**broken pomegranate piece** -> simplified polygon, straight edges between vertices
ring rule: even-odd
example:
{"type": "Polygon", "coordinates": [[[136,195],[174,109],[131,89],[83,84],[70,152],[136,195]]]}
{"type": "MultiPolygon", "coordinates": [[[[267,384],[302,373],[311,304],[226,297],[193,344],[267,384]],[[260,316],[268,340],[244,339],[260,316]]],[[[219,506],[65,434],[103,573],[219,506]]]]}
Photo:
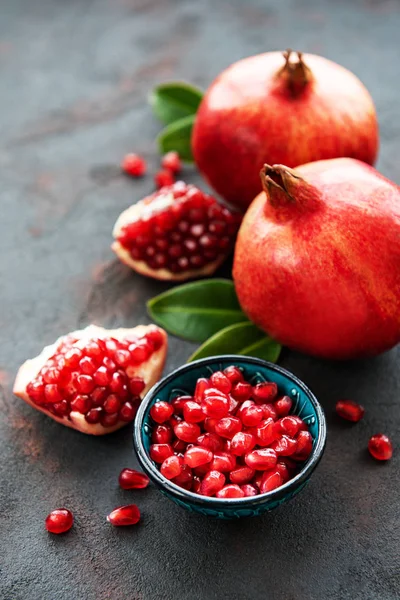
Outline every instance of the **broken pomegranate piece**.
{"type": "Polygon", "coordinates": [[[165,331],[153,325],[125,329],[107,330],[91,324],[85,329],[68,334],[59,338],[53,345],[45,347],[41,354],[34,358],[25,362],[19,369],[14,386],[14,393],[33,407],[43,412],[58,422],[88,434],[100,435],[112,432],[132,421],[142,398],[161,376],[167,350],[167,337],[165,331]]]}
{"type": "Polygon", "coordinates": [[[194,186],[180,181],[172,185],[163,187],[158,191],[135,204],[122,213],[116,223],[113,233],[115,240],[112,247],[120,260],[139,273],[161,280],[181,281],[202,276],[211,275],[225,259],[232,249],[241,220],[241,215],[220,204],[211,196],[206,194],[194,186]]]}

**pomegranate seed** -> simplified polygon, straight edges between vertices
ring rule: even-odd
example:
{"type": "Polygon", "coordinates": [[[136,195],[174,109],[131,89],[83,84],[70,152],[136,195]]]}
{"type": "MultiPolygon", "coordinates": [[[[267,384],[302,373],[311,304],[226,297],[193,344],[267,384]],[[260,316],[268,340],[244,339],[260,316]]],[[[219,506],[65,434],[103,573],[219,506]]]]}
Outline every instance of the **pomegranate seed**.
{"type": "Polygon", "coordinates": [[[187,401],[193,401],[193,397],[189,396],[182,396],[180,397],[174,398],[171,403],[171,405],[173,408],[175,414],[178,415],[182,415],[184,407],[187,401]]]}
{"type": "Polygon", "coordinates": [[[303,422],[296,417],[292,416],[286,416],[276,421],[274,426],[277,433],[287,434],[290,437],[294,438],[302,426],[303,422]]]}
{"type": "Polygon", "coordinates": [[[44,396],[47,403],[52,404],[60,402],[64,399],[63,398],[56,384],[47,384],[44,388],[44,396]]]}
{"type": "Polygon", "coordinates": [[[162,401],[158,401],[150,408],[150,415],[155,422],[161,424],[169,420],[172,415],[174,411],[173,407],[169,403],[162,401]]]}
{"type": "Polygon", "coordinates": [[[273,404],[269,403],[264,404],[260,405],[260,408],[262,408],[263,414],[263,419],[265,420],[269,418],[271,418],[274,420],[278,419],[277,418],[277,412],[273,404]]]}
{"type": "Polygon", "coordinates": [[[230,449],[233,455],[239,456],[243,455],[252,450],[256,443],[256,439],[252,434],[243,432],[238,432],[232,437],[230,449]]]}
{"type": "Polygon", "coordinates": [[[182,470],[182,465],[180,460],[178,456],[174,455],[170,456],[164,460],[160,468],[161,474],[168,479],[172,479],[180,474],[182,470]]]}
{"type": "Polygon", "coordinates": [[[183,412],[184,420],[190,423],[197,423],[205,420],[205,415],[202,410],[201,405],[196,402],[192,401],[187,401],[184,406],[183,412]]]}
{"type": "Polygon", "coordinates": [[[129,175],[133,177],[139,177],[143,175],[146,171],[146,163],[143,158],[138,155],[139,154],[131,153],[125,156],[122,162],[121,167],[124,172],[129,175]]]}
{"type": "Polygon", "coordinates": [[[296,447],[295,454],[293,454],[293,459],[302,461],[307,459],[310,454],[312,450],[313,444],[313,439],[311,435],[308,431],[300,431],[296,439],[296,447]]]}
{"type": "Polygon", "coordinates": [[[189,423],[185,421],[178,423],[174,428],[174,432],[176,437],[185,442],[191,443],[192,442],[196,442],[201,432],[200,428],[197,424],[193,423],[189,423]]]}
{"type": "Polygon", "coordinates": [[[170,151],[163,156],[161,162],[161,166],[165,169],[170,171],[175,174],[179,173],[182,168],[181,162],[178,153],[174,151],[170,151]]]}
{"type": "Polygon", "coordinates": [[[221,498],[240,498],[245,496],[243,495],[245,495],[243,491],[238,485],[234,484],[229,484],[225,486],[222,489],[216,493],[216,497],[221,498]]]}
{"type": "Polygon", "coordinates": [[[219,419],[213,418],[206,418],[203,425],[206,432],[211,433],[215,433],[215,427],[219,419]]]}
{"type": "Polygon", "coordinates": [[[79,375],[77,378],[77,382],[78,388],[81,394],[89,394],[92,392],[95,387],[95,383],[92,377],[88,375],[79,375]]]}
{"type": "Polygon", "coordinates": [[[119,419],[119,414],[117,413],[113,413],[111,414],[103,414],[101,418],[101,424],[105,427],[112,427],[117,424],[117,423],[119,419]]]}
{"type": "Polygon", "coordinates": [[[261,406],[256,405],[250,401],[247,401],[252,404],[245,406],[246,402],[242,406],[239,411],[238,415],[242,422],[244,426],[250,427],[259,425],[263,418],[263,410],[261,406]]]}
{"type": "Polygon", "coordinates": [[[107,516],[107,520],[111,525],[116,526],[127,526],[134,525],[138,523],[140,519],[140,512],[138,507],[134,504],[119,507],[115,509],[107,516]]]}
{"type": "Polygon", "coordinates": [[[250,398],[252,393],[252,387],[249,383],[240,381],[236,383],[232,389],[231,394],[234,399],[240,402],[244,402],[250,398]]]}
{"type": "Polygon", "coordinates": [[[280,474],[282,479],[282,483],[284,483],[290,479],[290,475],[289,470],[286,464],[282,461],[278,461],[276,467],[276,471],[280,474]]]}
{"type": "Polygon", "coordinates": [[[239,381],[243,381],[243,375],[241,371],[238,367],[233,366],[229,366],[223,371],[226,376],[230,381],[232,385],[238,383],[239,381]]]}
{"type": "Polygon", "coordinates": [[[363,406],[354,402],[350,400],[339,400],[336,405],[336,411],[339,416],[344,419],[353,422],[357,422],[361,420],[364,416],[365,410],[363,406]]]}
{"type": "Polygon", "coordinates": [[[263,403],[267,403],[272,401],[276,398],[278,391],[277,384],[270,382],[267,382],[258,384],[253,387],[252,395],[255,401],[260,404],[263,403]]]}
{"type": "Polygon", "coordinates": [[[374,458],[378,460],[385,461],[391,459],[393,454],[393,449],[392,444],[388,436],[384,434],[380,433],[371,437],[368,443],[368,449],[370,453],[374,458]]]}
{"type": "Polygon", "coordinates": [[[256,429],[256,436],[258,444],[262,446],[268,446],[280,437],[280,435],[275,426],[275,422],[270,418],[266,420],[263,420],[260,424],[256,429]]]}
{"type": "Polygon", "coordinates": [[[241,466],[231,471],[229,476],[232,483],[240,485],[248,483],[252,480],[255,474],[255,470],[247,466],[241,466]]]}
{"type": "Polygon", "coordinates": [[[107,388],[105,387],[96,387],[90,395],[91,400],[94,406],[102,406],[108,394],[107,388]]]}
{"type": "Polygon", "coordinates": [[[149,478],[143,473],[133,469],[126,468],[121,471],[119,478],[119,484],[122,489],[142,489],[147,487],[149,483],[149,478]]]}
{"type": "Polygon", "coordinates": [[[117,413],[121,407],[121,403],[117,396],[114,394],[110,394],[106,399],[104,402],[103,407],[104,411],[109,414],[117,413]]]}
{"type": "Polygon", "coordinates": [[[283,435],[277,440],[271,443],[271,447],[278,455],[283,456],[290,456],[296,452],[297,446],[297,441],[285,435],[283,435]]]}
{"type": "Polygon", "coordinates": [[[241,486],[241,488],[243,492],[245,497],[249,497],[254,496],[258,494],[258,492],[257,488],[250,484],[245,484],[241,486]]]}
{"type": "Polygon", "coordinates": [[[189,467],[194,468],[208,463],[213,460],[213,453],[209,450],[205,448],[201,447],[192,447],[186,451],[184,457],[184,461],[189,467]]]}
{"type": "Polygon", "coordinates": [[[110,383],[111,379],[111,374],[104,365],[102,366],[101,366],[94,372],[93,377],[94,382],[99,386],[106,386],[110,383]]]}
{"type": "Polygon", "coordinates": [[[129,386],[131,393],[135,396],[137,396],[141,394],[145,387],[145,383],[143,379],[136,377],[132,377],[129,382],[129,386]]]}
{"type": "Polygon", "coordinates": [[[213,433],[206,433],[199,436],[197,440],[197,444],[212,451],[214,453],[223,450],[224,445],[222,440],[217,434],[213,433]]]}
{"type": "Polygon", "coordinates": [[[85,416],[85,420],[90,424],[95,424],[99,423],[101,418],[103,414],[103,412],[102,408],[98,407],[94,408],[92,408],[85,416]]]}
{"type": "Polygon", "coordinates": [[[209,470],[224,472],[228,472],[236,468],[236,457],[231,454],[227,452],[214,453],[214,457],[209,470]]]}
{"type": "Polygon", "coordinates": [[[46,530],[51,533],[55,534],[59,534],[64,533],[70,530],[73,524],[74,520],[73,515],[69,509],[63,508],[53,510],[46,518],[45,523],[46,530]]]}
{"type": "Polygon", "coordinates": [[[150,445],[149,453],[150,457],[154,462],[160,463],[164,462],[165,459],[170,457],[170,456],[174,455],[174,451],[170,444],[166,443],[157,443],[150,445]]]}
{"type": "MultiPolygon", "coordinates": [[[[202,408],[205,414],[209,417],[215,418],[219,419],[224,417],[228,414],[229,410],[229,399],[225,396],[219,395],[222,393],[218,391],[216,395],[207,396],[205,395],[202,402],[202,408]]],[[[210,390],[206,390],[205,394],[206,394],[210,390]]]]}
{"type": "Polygon", "coordinates": [[[70,404],[72,411],[76,411],[82,414],[86,414],[89,410],[91,407],[91,402],[89,397],[85,395],[77,395],[74,399],[70,404]]]}
{"type": "Polygon", "coordinates": [[[197,381],[194,394],[195,401],[201,404],[205,390],[209,388],[210,386],[209,380],[205,378],[199,378],[197,381]]]}
{"type": "Polygon", "coordinates": [[[213,496],[224,487],[225,483],[225,477],[223,473],[213,470],[207,473],[204,477],[200,484],[199,493],[206,496],[213,496]]]}
{"type": "Polygon", "coordinates": [[[173,184],[175,180],[173,173],[171,173],[171,171],[165,169],[163,170],[158,171],[154,177],[154,181],[157,188],[159,189],[163,187],[169,186],[173,184]]]}
{"type": "Polygon", "coordinates": [[[177,439],[172,443],[172,447],[174,451],[174,453],[183,454],[186,450],[188,445],[187,443],[181,440],[177,439]]]}
{"type": "Polygon", "coordinates": [[[271,469],[275,467],[277,462],[277,454],[273,449],[269,448],[264,448],[260,449],[257,449],[245,455],[245,461],[247,465],[251,468],[258,470],[266,470],[271,469]]]}
{"type": "Polygon", "coordinates": [[[135,416],[137,411],[137,407],[132,405],[133,404],[129,402],[125,402],[122,406],[120,410],[119,415],[120,419],[125,422],[129,422],[132,421],[135,416]]]}
{"type": "Polygon", "coordinates": [[[88,356],[84,356],[79,362],[79,366],[83,374],[93,375],[94,374],[96,370],[98,365],[94,359],[88,356]]]}
{"type": "Polygon", "coordinates": [[[230,381],[222,371],[217,371],[212,374],[210,378],[210,382],[212,386],[227,395],[232,389],[232,385],[230,381]]]}
{"type": "Polygon", "coordinates": [[[287,396],[283,396],[283,397],[277,400],[276,400],[274,405],[277,415],[281,417],[288,415],[292,407],[292,400],[287,396]]]}
{"type": "Polygon", "coordinates": [[[241,430],[242,426],[240,419],[236,417],[225,417],[218,421],[215,426],[215,432],[222,437],[230,439],[241,430]]]}
{"type": "Polygon", "coordinates": [[[156,426],[152,434],[152,442],[160,444],[165,444],[169,443],[172,439],[172,430],[169,424],[163,424],[156,426]]]}
{"type": "Polygon", "coordinates": [[[280,472],[276,470],[271,473],[267,471],[263,476],[261,481],[260,492],[263,494],[271,491],[281,486],[283,482],[280,472]]]}
{"type": "Polygon", "coordinates": [[[173,482],[187,490],[190,490],[192,486],[193,480],[193,474],[191,469],[188,465],[184,464],[183,463],[181,472],[178,476],[173,479],[173,482]]]}

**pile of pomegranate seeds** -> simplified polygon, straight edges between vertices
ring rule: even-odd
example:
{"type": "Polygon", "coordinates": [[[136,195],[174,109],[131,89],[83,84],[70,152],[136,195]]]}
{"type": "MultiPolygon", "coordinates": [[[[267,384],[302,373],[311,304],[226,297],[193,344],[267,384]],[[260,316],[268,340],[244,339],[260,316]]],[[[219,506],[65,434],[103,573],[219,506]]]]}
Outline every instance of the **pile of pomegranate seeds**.
{"type": "Polygon", "coordinates": [[[72,411],[83,414],[87,423],[92,424],[100,423],[105,428],[114,426],[118,421],[129,422],[134,418],[141,399],[140,394],[145,387],[145,381],[135,375],[138,366],[147,360],[163,344],[163,337],[160,330],[155,327],[143,335],[119,340],[111,337],[95,338],[83,341],[70,336],[65,336],[54,354],[46,362],[37,375],[27,386],[27,393],[33,402],[59,417],[68,417],[72,411]]]}
{"type": "Polygon", "coordinates": [[[339,416],[344,419],[353,422],[357,422],[361,420],[364,416],[365,410],[363,406],[354,402],[350,400],[339,400],[336,405],[336,411],[339,416]]]}
{"type": "Polygon", "coordinates": [[[124,172],[129,175],[133,177],[140,177],[144,175],[146,171],[147,166],[145,160],[139,155],[134,153],[130,153],[125,156],[122,162],[121,167],[124,172]]]}
{"type": "Polygon", "coordinates": [[[55,534],[59,534],[64,533],[70,530],[74,522],[73,515],[67,508],[63,508],[53,510],[46,518],[45,523],[46,530],[51,533],[55,534]]]}
{"type": "Polygon", "coordinates": [[[142,201],[134,206],[135,210],[130,221],[121,223],[115,234],[117,240],[122,247],[128,250],[133,261],[143,261],[152,270],[166,269],[173,274],[179,274],[189,270],[199,270],[209,264],[226,257],[231,249],[241,221],[241,215],[220,204],[211,196],[206,194],[196,187],[180,181],[169,187],[164,187],[142,201]]]}
{"type": "Polygon", "coordinates": [[[209,379],[203,378],[198,379],[193,396],[178,396],[169,404],[160,400],[152,406],[150,414],[154,422],[154,426],[149,454],[165,477],[183,488],[205,496],[215,496],[219,498],[241,498],[271,491],[279,487],[295,475],[299,462],[305,461],[312,451],[313,439],[302,419],[295,415],[288,415],[293,405],[288,396],[279,397],[276,383],[266,382],[252,386],[237,367],[230,366],[223,371],[214,372],[209,379]]]}

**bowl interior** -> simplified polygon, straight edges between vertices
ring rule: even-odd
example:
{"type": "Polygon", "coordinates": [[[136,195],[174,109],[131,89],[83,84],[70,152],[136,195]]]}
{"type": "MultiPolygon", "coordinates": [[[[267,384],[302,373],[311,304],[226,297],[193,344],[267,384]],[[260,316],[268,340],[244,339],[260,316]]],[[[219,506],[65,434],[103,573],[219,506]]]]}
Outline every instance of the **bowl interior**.
{"type": "MultiPolygon", "coordinates": [[[[210,377],[213,372],[223,369],[232,364],[240,367],[246,379],[253,385],[267,381],[275,382],[278,386],[280,395],[287,395],[294,401],[291,413],[300,416],[307,424],[314,441],[314,450],[318,440],[323,448],[325,434],[321,422],[322,412],[313,395],[304,384],[293,375],[280,367],[257,359],[232,355],[233,356],[213,357],[191,363],[173,372],[152,389],[140,407],[136,423],[141,429],[140,435],[149,461],[155,465],[148,455],[151,442],[151,435],[153,428],[153,423],[149,413],[151,407],[155,402],[160,400],[170,402],[177,396],[193,394],[197,379],[201,377],[210,377]]],[[[309,459],[300,466],[302,470],[313,457],[313,452],[309,459]]]]}

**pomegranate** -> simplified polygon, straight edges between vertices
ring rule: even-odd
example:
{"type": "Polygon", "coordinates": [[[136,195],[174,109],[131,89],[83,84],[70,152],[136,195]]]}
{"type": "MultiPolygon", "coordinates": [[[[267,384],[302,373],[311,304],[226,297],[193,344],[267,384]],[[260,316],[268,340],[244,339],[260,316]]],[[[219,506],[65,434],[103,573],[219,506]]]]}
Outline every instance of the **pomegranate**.
{"type": "MultiPolygon", "coordinates": [[[[203,495],[221,498],[237,498],[269,492],[290,480],[298,470],[298,464],[307,460],[313,448],[313,439],[305,423],[298,415],[280,416],[274,406],[285,399],[280,395],[277,385],[271,382],[253,385],[244,379],[242,372],[237,367],[229,366],[223,371],[216,371],[208,378],[197,379],[192,395],[173,397],[170,404],[158,399],[150,409],[153,425],[149,455],[165,478],[185,489],[203,495]],[[232,386],[237,386],[238,398],[233,406],[229,401],[232,386]],[[160,440],[159,431],[161,427],[168,428],[168,439],[160,440]],[[185,420],[176,421],[178,412],[185,420]],[[265,406],[269,416],[263,419],[265,406]],[[208,417],[210,411],[218,416],[208,417]],[[225,401],[221,413],[221,399],[225,401]],[[291,460],[291,469],[285,462],[291,460]],[[165,410],[169,405],[174,412],[165,410]],[[195,419],[191,422],[188,418],[194,415],[195,419]]],[[[132,470],[134,483],[136,487],[138,473],[132,470]]],[[[285,402],[285,411],[292,407],[285,402]]]]}
{"type": "Polygon", "coordinates": [[[343,67],[323,57],[289,51],[283,52],[270,52],[246,58],[232,65],[218,76],[206,93],[197,112],[192,138],[193,154],[198,167],[213,188],[229,202],[245,210],[261,188],[256,172],[265,162],[280,163],[293,167],[312,161],[348,156],[373,164],[376,158],[379,140],[376,114],[373,102],[367,90],[355,75],[343,67]]]}
{"type": "Polygon", "coordinates": [[[139,273],[158,279],[180,281],[212,274],[225,259],[232,249],[241,218],[239,214],[221,205],[212,197],[204,193],[194,186],[180,182],[171,186],[167,186],[124,211],[117,220],[113,234],[115,239],[112,248],[122,261],[139,273]]]}
{"type": "Polygon", "coordinates": [[[141,399],[160,377],[164,365],[167,349],[167,336],[163,330],[153,325],[136,327],[131,329],[106,330],[91,324],[85,329],[62,336],[53,344],[44,348],[41,354],[34,358],[25,362],[19,369],[14,386],[14,393],[32,406],[62,424],[88,434],[100,435],[114,431],[132,421],[141,399]]]}
{"type": "MultiPolygon", "coordinates": [[[[293,170],[283,165],[265,166],[261,173],[264,189],[254,201],[245,216],[239,232],[235,252],[233,274],[236,291],[242,308],[251,320],[281,343],[293,349],[313,355],[333,359],[347,359],[375,355],[391,348],[400,341],[400,188],[369,166],[355,159],[343,158],[311,163],[293,170]]],[[[278,415],[283,416],[283,407],[279,406],[278,415]]]]}

